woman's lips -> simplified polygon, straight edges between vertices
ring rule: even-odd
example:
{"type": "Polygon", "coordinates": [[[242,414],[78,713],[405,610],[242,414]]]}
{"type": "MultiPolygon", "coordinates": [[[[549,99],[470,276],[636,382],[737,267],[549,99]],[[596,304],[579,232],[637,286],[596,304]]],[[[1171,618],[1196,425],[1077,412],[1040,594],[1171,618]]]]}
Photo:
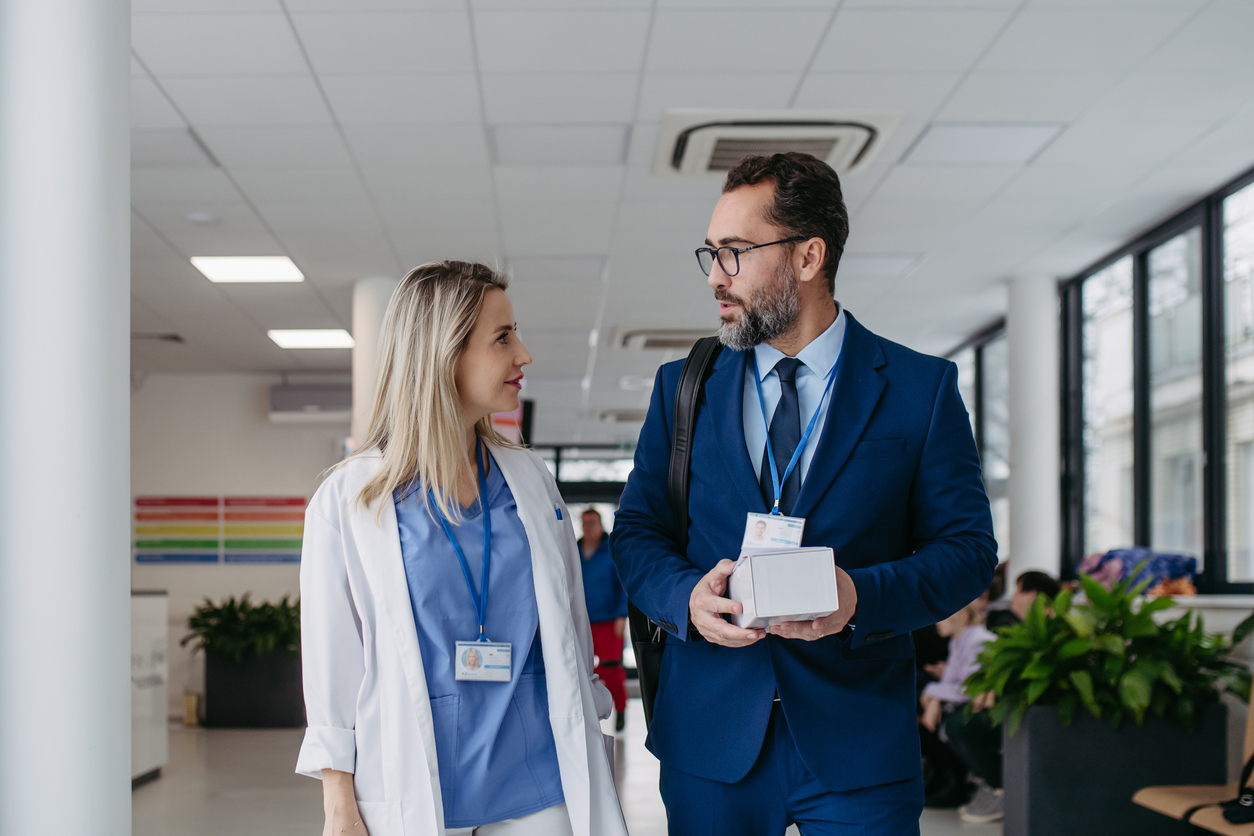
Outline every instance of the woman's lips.
{"type": "Polygon", "coordinates": [[[522,374],[520,376],[512,380],[506,381],[507,385],[514,387],[521,390],[521,385],[523,378],[522,374]]]}

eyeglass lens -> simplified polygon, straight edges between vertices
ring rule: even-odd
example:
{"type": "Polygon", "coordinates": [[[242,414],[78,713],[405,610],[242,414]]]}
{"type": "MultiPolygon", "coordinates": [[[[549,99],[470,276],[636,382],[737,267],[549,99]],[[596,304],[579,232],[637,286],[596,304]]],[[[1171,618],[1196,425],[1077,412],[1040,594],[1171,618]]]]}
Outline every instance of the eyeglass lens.
{"type": "MultiPolygon", "coordinates": [[[[735,276],[738,272],[738,256],[734,249],[727,247],[716,249],[721,267],[727,276],[735,276]]],[[[699,264],[704,274],[709,275],[712,269],[714,256],[710,248],[701,248],[697,253],[699,264]]]]}

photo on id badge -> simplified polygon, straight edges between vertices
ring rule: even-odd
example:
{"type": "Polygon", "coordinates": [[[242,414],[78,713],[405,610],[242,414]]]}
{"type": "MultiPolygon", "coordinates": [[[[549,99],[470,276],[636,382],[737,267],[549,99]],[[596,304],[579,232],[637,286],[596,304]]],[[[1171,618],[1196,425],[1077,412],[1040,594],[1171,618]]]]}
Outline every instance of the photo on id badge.
{"type": "Polygon", "coordinates": [[[744,536],[742,543],[742,554],[747,550],[768,551],[800,547],[805,522],[803,518],[757,513],[749,513],[747,518],[744,536]]]}

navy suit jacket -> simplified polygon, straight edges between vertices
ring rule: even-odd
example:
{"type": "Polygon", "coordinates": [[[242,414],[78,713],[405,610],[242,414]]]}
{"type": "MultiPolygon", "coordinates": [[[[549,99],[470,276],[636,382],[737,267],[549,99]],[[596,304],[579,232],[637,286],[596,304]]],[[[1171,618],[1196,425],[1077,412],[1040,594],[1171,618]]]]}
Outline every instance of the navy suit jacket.
{"type": "Polygon", "coordinates": [[[611,537],[612,551],[631,601],[668,631],[647,747],[664,763],[683,772],[722,782],[737,782],[747,774],[761,750],[776,693],[805,765],[830,790],[842,791],[913,778],[921,771],[911,630],[942,620],[977,598],[989,586],[997,560],[989,508],[970,424],[957,388],[956,366],[879,338],[850,316],[833,396],[816,451],[792,512],[806,520],[803,545],[832,547],[836,562],[850,574],[858,595],[853,633],[809,642],[769,636],[749,647],[729,648],[709,643],[688,628],[689,597],[697,582],[722,559],[738,557],[747,512],[767,512],[746,447],[742,415],[746,352],[723,350],[705,387],[693,440],[687,555],[675,545],[667,486],[675,396],[682,360],[659,368],[647,417],[611,537]]]}

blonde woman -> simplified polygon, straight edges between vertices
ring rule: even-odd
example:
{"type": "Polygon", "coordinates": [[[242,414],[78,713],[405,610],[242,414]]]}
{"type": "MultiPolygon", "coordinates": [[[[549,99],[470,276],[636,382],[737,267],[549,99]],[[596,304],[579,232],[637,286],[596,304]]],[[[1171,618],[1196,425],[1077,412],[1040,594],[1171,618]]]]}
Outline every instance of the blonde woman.
{"type": "Polygon", "coordinates": [[[338,467],[317,491],[307,510],[301,574],[304,685],[308,725],[296,772],[323,779],[326,836],[415,836],[433,834],[492,836],[626,836],[598,721],[612,711],[611,696],[595,675],[578,552],[569,514],[544,463],[532,453],[509,443],[491,428],[491,414],[517,408],[523,367],[532,362],[516,331],[506,278],[479,264],[444,262],[420,266],[403,279],[390,302],[380,338],[379,370],[369,432],[360,452],[338,467]]]}

